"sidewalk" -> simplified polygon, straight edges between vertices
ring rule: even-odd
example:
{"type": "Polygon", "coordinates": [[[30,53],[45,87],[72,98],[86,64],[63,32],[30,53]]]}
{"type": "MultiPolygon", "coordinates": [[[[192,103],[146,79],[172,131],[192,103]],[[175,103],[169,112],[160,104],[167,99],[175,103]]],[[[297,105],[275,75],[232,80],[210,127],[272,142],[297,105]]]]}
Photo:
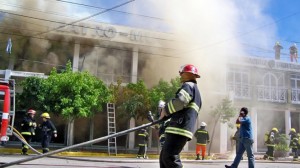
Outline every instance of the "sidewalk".
{"type": "MultiPolygon", "coordinates": [[[[124,158],[128,163],[128,159],[131,159],[131,161],[146,162],[156,160],[160,157],[156,148],[152,149],[147,152],[147,156],[150,157],[148,161],[144,159],[136,159],[136,154],[138,149],[128,150],[125,152],[122,148],[119,150],[117,155],[111,155],[109,156],[107,152],[107,148],[103,146],[93,146],[91,147],[85,147],[80,149],[76,149],[71,151],[67,151],[54,155],[57,156],[72,158],[79,158],[83,157],[92,158],[100,158],[103,160],[108,162],[112,160],[114,161],[118,158],[124,158]]],[[[229,162],[234,159],[235,155],[229,152],[224,154],[214,153],[210,155],[212,156],[207,156],[207,160],[200,160],[200,162],[219,162],[219,161],[224,162],[224,161],[229,162]]],[[[21,143],[10,143],[5,146],[0,146],[0,153],[3,155],[13,155],[21,153],[21,143]]],[[[256,161],[261,162],[279,162],[296,163],[300,163],[300,161],[296,162],[293,162],[293,157],[291,156],[283,158],[279,158],[275,161],[265,160],[262,159],[265,152],[257,152],[259,153],[254,153],[256,161]]],[[[196,157],[194,151],[187,152],[182,152],[181,157],[182,161],[189,162],[199,162],[199,160],[195,160],[196,157]]],[[[50,150],[53,150],[65,147],[64,145],[60,144],[51,144],[50,150]]],[[[36,149],[40,152],[42,152],[40,148],[40,143],[31,143],[32,147],[36,149]]],[[[36,155],[32,150],[28,150],[30,155],[36,155]]],[[[245,156],[243,161],[247,161],[247,157],[245,156]]]]}

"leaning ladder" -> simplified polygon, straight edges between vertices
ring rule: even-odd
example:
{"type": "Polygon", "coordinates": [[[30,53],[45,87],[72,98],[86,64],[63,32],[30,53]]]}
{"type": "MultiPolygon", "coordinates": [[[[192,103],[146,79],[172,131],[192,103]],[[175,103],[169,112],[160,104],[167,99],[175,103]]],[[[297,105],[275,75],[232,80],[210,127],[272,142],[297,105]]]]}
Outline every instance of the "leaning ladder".
{"type": "MultiPolygon", "coordinates": [[[[116,132],[115,114],[115,107],[113,103],[107,103],[107,113],[108,135],[115,134],[116,132]]],[[[108,151],[109,157],[112,154],[117,155],[117,148],[116,137],[115,137],[108,139],[108,151]]]]}

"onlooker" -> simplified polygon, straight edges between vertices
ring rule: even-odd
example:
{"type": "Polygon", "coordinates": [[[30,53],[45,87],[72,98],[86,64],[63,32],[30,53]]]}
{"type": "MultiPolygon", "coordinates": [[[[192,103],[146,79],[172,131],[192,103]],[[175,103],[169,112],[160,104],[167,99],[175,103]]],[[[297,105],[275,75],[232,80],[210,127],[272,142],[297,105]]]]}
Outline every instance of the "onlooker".
{"type": "Polygon", "coordinates": [[[252,126],[251,122],[250,117],[246,116],[248,115],[248,110],[246,107],[242,107],[244,108],[241,108],[239,117],[238,118],[236,124],[241,124],[240,131],[240,136],[239,149],[234,161],[231,165],[232,166],[225,165],[226,168],[237,168],[245,151],[247,152],[248,162],[248,168],[254,168],[255,162],[255,160],[253,152],[253,133],[252,126]]]}
{"type": "MultiPolygon", "coordinates": [[[[240,124],[236,124],[236,127],[237,129],[233,137],[232,136],[232,140],[236,141],[235,142],[235,146],[236,154],[237,155],[239,147],[240,137],[240,124]]],[[[240,159],[243,160],[243,157],[240,159]]]]}

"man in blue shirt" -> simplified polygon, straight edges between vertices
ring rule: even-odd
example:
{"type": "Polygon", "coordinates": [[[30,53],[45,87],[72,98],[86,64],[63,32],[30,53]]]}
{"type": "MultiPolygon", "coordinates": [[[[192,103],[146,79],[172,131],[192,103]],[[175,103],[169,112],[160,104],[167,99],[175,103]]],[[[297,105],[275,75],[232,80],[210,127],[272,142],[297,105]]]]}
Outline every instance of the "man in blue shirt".
{"type": "Polygon", "coordinates": [[[245,151],[247,152],[248,162],[248,168],[254,168],[255,163],[255,159],[253,153],[253,134],[251,121],[249,117],[247,116],[248,112],[248,108],[244,107],[240,109],[240,114],[236,122],[236,123],[241,125],[240,128],[240,134],[239,149],[234,161],[231,166],[225,165],[226,168],[237,168],[245,151]]]}

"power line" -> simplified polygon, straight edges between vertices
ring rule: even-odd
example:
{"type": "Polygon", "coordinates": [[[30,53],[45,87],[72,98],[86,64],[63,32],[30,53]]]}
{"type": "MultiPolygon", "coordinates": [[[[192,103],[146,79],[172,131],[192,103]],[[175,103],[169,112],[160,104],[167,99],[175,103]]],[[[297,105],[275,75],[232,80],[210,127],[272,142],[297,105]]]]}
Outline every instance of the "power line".
{"type": "MultiPolygon", "coordinates": [[[[123,11],[115,10],[113,10],[111,11],[121,13],[129,15],[134,15],[142,17],[154,19],[163,21],[167,21],[168,23],[168,20],[166,19],[156,17],[144,15],[132,13],[123,11]]],[[[79,3],[63,0],[55,0],[58,1],[65,3],[76,5],[83,6],[91,8],[100,9],[107,9],[105,8],[99,7],[85,4],[81,3],[79,3]]]]}
{"type": "MultiPolygon", "coordinates": [[[[57,21],[46,19],[37,18],[37,17],[28,16],[20,14],[13,13],[4,11],[0,11],[0,12],[5,13],[12,15],[16,15],[16,16],[29,18],[38,20],[50,22],[59,24],[64,25],[65,25],[64,27],[69,26],[67,25],[71,25],[77,27],[85,28],[89,29],[96,30],[96,28],[88,27],[90,26],[74,25],[70,24],[66,25],[64,24],[66,24],[65,22],[57,21]]],[[[153,37],[144,35],[140,35],[140,37],[150,38],[155,39],[169,41],[174,41],[176,40],[164,39],[166,38],[153,37]]],[[[46,25],[42,25],[34,23],[36,25],[46,27],[46,25]]],[[[18,20],[26,23],[27,23],[34,24],[29,22],[28,22],[20,20],[18,20]]],[[[118,33],[123,33],[121,32],[115,32],[118,33]]],[[[12,19],[15,19],[11,17],[9,17],[12,19]]],[[[106,31],[108,30],[104,30],[102,31],[106,31]]],[[[1,41],[0,43],[2,43],[1,41]]]]}
{"type": "MultiPolygon", "coordinates": [[[[55,41],[57,42],[70,43],[70,41],[58,40],[49,39],[45,38],[32,36],[28,36],[21,34],[13,34],[15,36],[19,36],[23,38],[33,38],[43,40],[55,41]]],[[[128,50],[120,48],[111,47],[103,46],[95,44],[91,45],[83,43],[80,43],[80,45],[94,47],[104,48],[109,49],[113,49],[117,50],[124,51],[132,52],[132,50],[128,50]]],[[[179,58],[180,57],[173,56],[162,54],[150,53],[139,51],[139,53],[149,55],[153,55],[165,57],[175,58],[179,58]]],[[[13,35],[10,33],[4,32],[0,32],[0,34],[2,34],[13,35]]]]}
{"type": "Polygon", "coordinates": [[[32,36],[37,36],[48,33],[52,31],[54,31],[65,27],[69,25],[72,25],[79,22],[90,19],[91,18],[104,13],[117,8],[123,6],[132,2],[136,0],[129,0],[129,1],[122,3],[111,8],[109,8],[100,12],[98,12],[94,14],[83,18],[69,23],[65,23],[65,24],[49,30],[47,31],[42,32],[38,33],[37,33],[34,35],[32,36]]]}

